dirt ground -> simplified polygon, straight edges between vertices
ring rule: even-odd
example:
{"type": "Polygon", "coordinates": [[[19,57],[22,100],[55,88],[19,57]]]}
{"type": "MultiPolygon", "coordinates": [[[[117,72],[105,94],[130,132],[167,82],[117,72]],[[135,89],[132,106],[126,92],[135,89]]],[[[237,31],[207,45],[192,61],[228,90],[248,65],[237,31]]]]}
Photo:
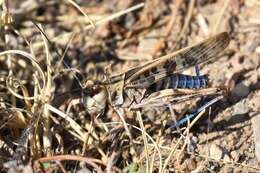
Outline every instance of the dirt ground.
{"type": "MultiPolygon", "coordinates": [[[[143,1],[125,0],[85,1],[81,0],[73,1],[34,0],[16,1],[1,0],[0,37],[0,165],[1,172],[109,172],[127,172],[132,173],[155,172],[260,172],[259,162],[260,154],[260,0],[192,0],[188,1],[176,0],[155,0],[143,1]],[[164,55],[199,42],[221,32],[228,32],[230,39],[229,46],[213,60],[199,65],[202,74],[208,74],[211,87],[228,88],[223,98],[205,111],[198,120],[193,119],[176,130],[168,128],[177,120],[196,109],[216,96],[203,96],[180,103],[157,108],[150,106],[137,110],[112,106],[107,93],[102,91],[103,87],[98,81],[103,81],[113,75],[119,74],[164,55]]],[[[182,73],[195,75],[195,68],[187,68],[182,73]]]]}

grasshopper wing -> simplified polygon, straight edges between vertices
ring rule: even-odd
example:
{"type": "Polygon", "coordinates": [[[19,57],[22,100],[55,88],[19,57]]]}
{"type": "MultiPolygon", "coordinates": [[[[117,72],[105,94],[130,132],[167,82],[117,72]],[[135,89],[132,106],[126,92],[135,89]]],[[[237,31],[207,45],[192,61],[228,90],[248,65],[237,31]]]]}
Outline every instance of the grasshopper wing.
{"type": "Polygon", "coordinates": [[[142,88],[146,88],[165,77],[171,74],[179,72],[185,69],[207,61],[215,57],[227,47],[229,43],[229,35],[225,31],[221,33],[200,42],[194,45],[180,50],[159,58],[145,64],[137,67],[126,72],[125,73],[125,87],[142,88]]]}

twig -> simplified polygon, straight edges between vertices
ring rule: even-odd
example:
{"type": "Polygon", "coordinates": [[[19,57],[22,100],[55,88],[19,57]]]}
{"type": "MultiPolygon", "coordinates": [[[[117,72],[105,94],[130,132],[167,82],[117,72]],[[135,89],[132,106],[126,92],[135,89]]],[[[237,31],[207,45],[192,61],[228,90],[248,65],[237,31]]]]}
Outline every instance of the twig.
{"type": "Polygon", "coordinates": [[[66,0],[68,1],[74,6],[86,17],[87,17],[88,21],[89,21],[92,28],[95,28],[95,24],[94,23],[90,18],[82,9],[82,8],[79,7],[78,4],[71,0],[66,0]]]}
{"type": "Polygon", "coordinates": [[[141,127],[143,140],[144,144],[146,159],[146,172],[149,173],[149,154],[148,147],[148,143],[145,133],[146,133],[143,122],[142,117],[140,111],[137,111],[137,115],[140,127],[141,127]]]}
{"type": "MultiPolygon", "coordinates": [[[[140,3],[136,5],[125,10],[123,10],[114,14],[111,15],[103,19],[97,21],[93,21],[93,22],[95,26],[99,26],[99,25],[112,20],[116,18],[118,18],[118,17],[131,12],[143,7],[144,5],[144,3],[140,3]]],[[[92,27],[91,23],[90,25],[88,25],[83,29],[88,30],[92,28],[92,27]]]]}
{"type": "Polygon", "coordinates": [[[40,167],[41,162],[59,161],[65,160],[76,161],[81,161],[85,162],[89,165],[96,169],[99,172],[97,173],[101,173],[103,172],[99,166],[94,162],[96,162],[100,163],[100,161],[99,160],[90,158],[84,157],[73,155],[58,155],[56,156],[44,157],[36,160],[33,167],[34,167],[35,170],[38,170],[40,167]]]}
{"type": "Polygon", "coordinates": [[[225,0],[224,5],[218,17],[215,25],[213,29],[213,33],[216,33],[219,27],[221,21],[224,15],[224,13],[226,10],[228,6],[230,0],[225,0]]]}
{"type": "Polygon", "coordinates": [[[172,29],[176,21],[176,17],[180,7],[183,1],[181,0],[177,0],[175,3],[175,5],[171,5],[172,14],[167,26],[164,29],[162,36],[155,45],[151,54],[153,56],[155,56],[157,52],[161,49],[162,49],[163,46],[165,42],[165,38],[167,38],[167,37],[172,31],[172,29]]]}
{"type": "Polygon", "coordinates": [[[194,6],[195,2],[195,0],[191,0],[189,4],[187,17],[185,21],[184,25],[178,37],[176,42],[179,42],[181,40],[185,33],[189,25],[191,19],[194,6]]]}
{"type": "MultiPolygon", "coordinates": [[[[183,138],[183,136],[181,136],[177,142],[174,148],[172,149],[167,158],[165,161],[162,171],[163,173],[166,168],[171,158],[175,152],[179,144],[183,138]]],[[[195,121],[196,123],[198,119],[204,114],[205,110],[201,112],[200,112],[198,116],[192,121],[190,126],[187,127],[183,134],[186,135],[191,127],[195,124],[195,121]]]]}
{"type": "MultiPolygon", "coordinates": [[[[162,171],[162,155],[158,146],[157,142],[155,142],[153,138],[148,134],[147,135],[146,131],[142,131],[142,129],[136,126],[129,124],[126,125],[129,126],[130,126],[134,128],[135,129],[139,130],[141,132],[145,133],[145,134],[149,139],[152,143],[153,147],[155,148],[158,153],[159,161],[160,165],[159,163],[159,173],[163,172],[162,171]]],[[[122,122],[110,122],[108,123],[103,123],[106,124],[122,124],[122,122]]]]}

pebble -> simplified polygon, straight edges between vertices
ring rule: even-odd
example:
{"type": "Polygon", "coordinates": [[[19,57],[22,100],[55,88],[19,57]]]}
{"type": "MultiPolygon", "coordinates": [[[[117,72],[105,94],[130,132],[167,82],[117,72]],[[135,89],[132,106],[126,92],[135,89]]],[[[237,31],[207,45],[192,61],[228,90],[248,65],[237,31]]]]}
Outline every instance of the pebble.
{"type": "Polygon", "coordinates": [[[223,140],[222,143],[221,147],[222,146],[226,146],[227,145],[227,141],[225,140],[223,140]]]}
{"type": "Polygon", "coordinates": [[[185,164],[188,170],[191,171],[196,169],[197,165],[195,158],[189,158],[191,159],[187,159],[185,162],[185,164]]]}
{"type": "Polygon", "coordinates": [[[244,99],[240,101],[233,106],[234,109],[233,114],[234,115],[240,115],[247,114],[249,111],[249,105],[247,99],[244,99]]]}
{"type": "Polygon", "coordinates": [[[225,153],[223,149],[218,146],[214,144],[213,143],[210,147],[210,153],[209,151],[210,157],[211,157],[217,160],[222,159],[225,161],[229,162],[230,161],[231,161],[230,157],[226,154],[225,153]]]}
{"type": "Polygon", "coordinates": [[[240,156],[239,152],[235,151],[233,151],[229,154],[231,154],[233,161],[237,162],[239,160],[240,156]]]}
{"type": "Polygon", "coordinates": [[[90,173],[92,172],[88,169],[86,168],[82,168],[84,169],[80,169],[80,170],[76,172],[81,173],[90,173]]]}
{"type": "Polygon", "coordinates": [[[249,94],[250,90],[249,86],[248,86],[242,82],[238,84],[237,84],[231,93],[234,95],[240,97],[238,98],[243,98],[247,96],[249,94]]]}
{"type": "Polygon", "coordinates": [[[139,53],[143,53],[148,54],[153,51],[154,46],[154,44],[155,46],[158,41],[159,40],[155,37],[159,35],[158,34],[156,31],[151,31],[151,32],[147,34],[147,35],[144,39],[140,40],[138,47],[138,51],[139,53]]]}
{"type": "Polygon", "coordinates": [[[223,153],[222,149],[218,146],[214,144],[213,143],[210,147],[210,151],[209,155],[213,158],[217,160],[221,159],[223,154],[223,153]]]}
{"type": "Polygon", "coordinates": [[[224,171],[222,172],[229,173],[233,173],[234,172],[234,168],[229,166],[225,166],[224,169],[224,171]]]}
{"type": "Polygon", "coordinates": [[[190,141],[188,143],[187,150],[190,152],[194,152],[197,147],[198,139],[196,136],[192,136],[190,139],[190,141]]]}
{"type": "Polygon", "coordinates": [[[237,167],[236,166],[233,172],[236,173],[241,173],[241,168],[237,167]]]}
{"type": "Polygon", "coordinates": [[[128,22],[125,22],[125,26],[127,29],[131,29],[136,21],[135,17],[134,17],[133,13],[128,13],[126,16],[126,20],[124,20],[128,22]]]}

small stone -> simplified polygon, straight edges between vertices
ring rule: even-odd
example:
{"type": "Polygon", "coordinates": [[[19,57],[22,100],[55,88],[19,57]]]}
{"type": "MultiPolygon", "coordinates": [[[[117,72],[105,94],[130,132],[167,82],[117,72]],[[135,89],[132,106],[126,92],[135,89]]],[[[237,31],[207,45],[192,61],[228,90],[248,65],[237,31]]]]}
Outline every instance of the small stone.
{"type": "Polygon", "coordinates": [[[191,158],[185,161],[186,167],[189,171],[195,170],[197,166],[197,164],[195,158],[191,158]]]}
{"type": "Polygon", "coordinates": [[[230,162],[231,160],[231,159],[226,153],[223,158],[224,161],[226,162],[230,162]]]}
{"type": "Polygon", "coordinates": [[[233,160],[233,161],[237,162],[238,161],[240,156],[239,152],[235,151],[233,151],[231,152],[231,156],[233,160]]]}
{"type": "Polygon", "coordinates": [[[23,171],[21,172],[26,173],[33,173],[34,172],[31,166],[29,165],[27,165],[23,167],[23,171]]]}
{"type": "Polygon", "coordinates": [[[258,54],[260,54],[260,46],[259,46],[255,48],[255,52],[258,54]]]}
{"type": "Polygon", "coordinates": [[[195,160],[197,163],[202,161],[203,159],[202,158],[197,156],[195,159],[195,160]]]}
{"type": "Polygon", "coordinates": [[[241,168],[237,167],[236,166],[233,172],[236,173],[241,173],[241,168]]]}
{"type": "Polygon", "coordinates": [[[210,151],[209,155],[213,158],[217,160],[221,159],[223,155],[223,153],[222,149],[218,146],[214,144],[213,143],[210,147],[210,151]]]}
{"type": "Polygon", "coordinates": [[[249,111],[249,105],[247,99],[244,99],[240,101],[234,105],[234,108],[233,115],[243,115],[248,113],[249,111]]]}
{"type": "Polygon", "coordinates": [[[191,136],[189,142],[188,140],[188,144],[187,148],[188,152],[194,152],[197,147],[198,139],[196,136],[191,136]]]}
{"type": "Polygon", "coordinates": [[[133,13],[128,13],[126,16],[126,21],[125,19],[126,23],[125,21],[125,27],[128,29],[132,28],[134,24],[136,21],[135,17],[134,17],[133,13]]]}
{"type": "Polygon", "coordinates": [[[227,166],[224,168],[224,172],[227,173],[232,173],[234,168],[229,166],[227,166]]]}
{"type": "Polygon", "coordinates": [[[192,136],[191,139],[193,142],[194,143],[196,143],[197,145],[198,141],[198,137],[196,136],[192,136]]]}
{"type": "Polygon", "coordinates": [[[80,170],[76,172],[81,173],[90,173],[92,172],[88,169],[86,168],[82,168],[84,169],[80,169],[80,170]]]}
{"type": "Polygon", "coordinates": [[[222,146],[226,146],[227,145],[227,141],[225,140],[223,140],[222,143],[221,147],[222,146]]]}
{"type": "Polygon", "coordinates": [[[238,84],[237,84],[234,89],[233,88],[232,94],[241,98],[242,98],[246,97],[249,93],[250,91],[249,86],[248,86],[242,82],[238,84]]]}
{"type": "Polygon", "coordinates": [[[226,154],[225,154],[224,150],[220,147],[214,144],[212,144],[210,148],[210,153],[209,153],[211,157],[217,160],[222,159],[225,161],[229,162],[231,160],[229,156],[226,154]]]}
{"type": "Polygon", "coordinates": [[[158,33],[155,31],[151,31],[151,32],[147,34],[147,35],[144,39],[140,40],[138,47],[138,53],[143,53],[148,54],[153,51],[154,46],[158,41],[158,39],[156,39],[156,36],[158,36],[158,33]]]}

